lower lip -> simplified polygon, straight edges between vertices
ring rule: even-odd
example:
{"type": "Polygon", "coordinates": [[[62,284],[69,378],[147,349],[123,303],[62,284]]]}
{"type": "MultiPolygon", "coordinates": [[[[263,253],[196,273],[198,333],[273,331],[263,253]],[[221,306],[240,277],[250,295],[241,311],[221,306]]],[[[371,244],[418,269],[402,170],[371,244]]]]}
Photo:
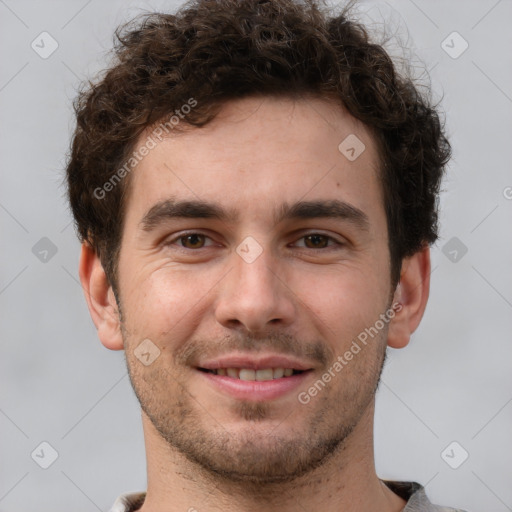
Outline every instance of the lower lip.
{"type": "Polygon", "coordinates": [[[222,392],[227,394],[234,398],[242,400],[265,401],[277,399],[299,388],[310,374],[311,370],[290,376],[266,381],[246,381],[225,376],[222,376],[198,370],[199,373],[222,392]]]}

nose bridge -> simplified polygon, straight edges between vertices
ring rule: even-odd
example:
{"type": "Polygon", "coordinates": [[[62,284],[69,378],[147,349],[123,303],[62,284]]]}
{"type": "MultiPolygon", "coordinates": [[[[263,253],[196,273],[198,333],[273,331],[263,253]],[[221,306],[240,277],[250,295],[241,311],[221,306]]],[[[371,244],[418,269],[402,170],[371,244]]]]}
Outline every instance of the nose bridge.
{"type": "Polygon", "coordinates": [[[278,280],[275,270],[276,266],[272,252],[268,243],[265,248],[251,237],[248,237],[238,246],[236,251],[237,255],[234,259],[235,270],[241,288],[244,287],[247,293],[247,288],[255,290],[265,293],[273,292],[276,287],[276,280],[278,280]]]}
{"type": "Polygon", "coordinates": [[[283,283],[283,278],[279,276],[279,265],[270,247],[270,241],[257,240],[252,237],[246,237],[237,247],[232,256],[232,270],[228,274],[220,295],[216,310],[217,320],[224,325],[242,324],[250,331],[262,330],[271,322],[280,322],[287,325],[293,320],[294,306],[288,289],[283,283]]]}

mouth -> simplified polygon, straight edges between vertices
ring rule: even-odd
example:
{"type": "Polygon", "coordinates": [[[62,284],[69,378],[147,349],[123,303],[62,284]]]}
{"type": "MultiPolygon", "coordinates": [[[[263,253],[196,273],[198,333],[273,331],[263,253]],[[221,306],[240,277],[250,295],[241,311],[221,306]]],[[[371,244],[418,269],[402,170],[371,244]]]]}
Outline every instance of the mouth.
{"type": "Polygon", "coordinates": [[[201,376],[205,379],[207,384],[216,391],[238,400],[263,401],[275,400],[289,394],[304,383],[305,379],[314,371],[310,365],[292,358],[280,356],[269,356],[257,359],[243,356],[229,356],[220,359],[204,362],[195,368],[201,376]]]}
{"type": "Polygon", "coordinates": [[[286,378],[303,373],[303,372],[309,370],[299,370],[291,368],[284,368],[281,367],[277,368],[268,368],[255,370],[251,368],[220,368],[216,369],[198,368],[199,371],[221,376],[226,376],[230,378],[246,381],[256,381],[260,382],[265,381],[270,381],[276,379],[286,378]]]}

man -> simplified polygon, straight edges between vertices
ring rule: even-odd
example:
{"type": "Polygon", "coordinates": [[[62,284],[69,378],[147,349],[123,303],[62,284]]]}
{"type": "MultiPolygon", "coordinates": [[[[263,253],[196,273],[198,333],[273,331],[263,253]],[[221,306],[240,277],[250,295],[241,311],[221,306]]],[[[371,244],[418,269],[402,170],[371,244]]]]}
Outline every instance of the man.
{"type": "Polygon", "coordinates": [[[437,194],[450,151],[436,111],[407,78],[398,75],[383,48],[371,43],[363,27],[348,20],[346,12],[330,17],[312,2],[243,0],[196,0],[174,14],[154,14],[119,31],[116,60],[101,80],[82,92],[76,104],[77,125],[67,170],[70,201],[82,246],[79,272],[89,309],[104,347],[124,351],[131,381],[141,405],[147,456],[148,492],[120,495],[111,512],[238,511],[451,511],[431,504],[420,483],[381,481],[375,473],[373,446],[373,406],[387,347],[403,348],[420,322],[428,300],[430,267],[429,245],[437,239],[437,194]]]}

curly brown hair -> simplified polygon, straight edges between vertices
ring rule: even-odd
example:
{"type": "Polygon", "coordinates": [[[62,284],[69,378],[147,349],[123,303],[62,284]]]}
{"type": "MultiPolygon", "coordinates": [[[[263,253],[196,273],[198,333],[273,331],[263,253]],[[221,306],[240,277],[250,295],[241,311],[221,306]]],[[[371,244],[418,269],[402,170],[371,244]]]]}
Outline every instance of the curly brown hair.
{"type": "Polygon", "coordinates": [[[67,167],[68,194],[79,238],[93,247],[100,258],[110,283],[116,293],[117,269],[127,192],[130,182],[129,175],[100,198],[96,190],[103,187],[129,158],[141,134],[193,98],[196,106],[186,115],[185,123],[189,126],[201,127],[213,119],[226,101],[254,95],[313,96],[337,101],[370,129],[378,145],[380,158],[380,177],[383,189],[388,228],[392,284],[398,283],[403,258],[411,255],[437,239],[438,199],[442,175],[451,152],[437,109],[426,93],[421,94],[411,78],[399,75],[392,60],[382,46],[372,43],[364,26],[348,19],[348,8],[332,16],[313,0],[194,0],[184,5],[176,14],[145,14],[116,30],[114,62],[95,84],[89,82],[81,91],[74,105],[77,122],[67,167]]]}

